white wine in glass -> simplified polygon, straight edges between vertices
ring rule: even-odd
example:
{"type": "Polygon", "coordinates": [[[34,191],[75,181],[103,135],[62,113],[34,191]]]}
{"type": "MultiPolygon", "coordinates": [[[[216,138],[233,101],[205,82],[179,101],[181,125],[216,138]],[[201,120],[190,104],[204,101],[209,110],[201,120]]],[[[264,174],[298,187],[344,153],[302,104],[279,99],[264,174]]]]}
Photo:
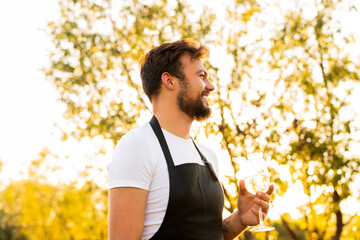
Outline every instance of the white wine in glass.
{"type": "Polygon", "coordinates": [[[257,191],[265,192],[268,189],[269,185],[269,176],[265,175],[254,175],[245,178],[245,186],[247,190],[248,191],[252,194],[255,195],[257,191]]]}
{"type": "MultiPolygon", "coordinates": [[[[256,164],[252,164],[251,169],[249,169],[249,175],[244,178],[245,186],[248,192],[249,192],[254,195],[255,195],[257,191],[264,192],[268,189],[270,185],[270,181],[267,167],[265,163],[266,162],[258,162],[258,160],[256,164]]],[[[258,232],[269,231],[276,229],[275,228],[271,226],[265,226],[264,223],[262,208],[259,205],[259,220],[260,222],[258,226],[250,229],[250,231],[254,232],[258,232]]]]}

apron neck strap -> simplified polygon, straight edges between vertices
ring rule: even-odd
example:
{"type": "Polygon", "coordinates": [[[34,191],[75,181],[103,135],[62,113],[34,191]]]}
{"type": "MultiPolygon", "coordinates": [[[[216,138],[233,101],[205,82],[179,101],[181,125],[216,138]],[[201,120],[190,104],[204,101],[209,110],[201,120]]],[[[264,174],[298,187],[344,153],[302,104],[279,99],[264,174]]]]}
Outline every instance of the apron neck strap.
{"type": "MultiPolygon", "coordinates": [[[[170,153],[170,151],[167,144],[159,123],[157,119],[154,115],[150,121],[150,124],[152,128],[156,135],[164,154],[168,167],[174,167],[174,163],[170,153]]],[[[196,149],[200,155],[203,162],[211,171],[215,178],[218,179],[217,175],[211,164],[201,152],[198,148],[193,139],[191,138],[192,141],[196,149]]]]}
{"type": "Polygon", "coordinates": [[[169,149],[162,131],[158,121],[154,115],[151,120],[150,123],[151,126],[156,135],[162,149],[167,163],[168,167],[174,167],[174,163],[170,153],[169,149]]]}
{"type": "Polygon", "coordinates": [[[196,149],[200,155],[201,157],[202,162],[209,168],[216,179],[218,179],[217,175],[215,171],[212,166],[212,165],[206,158],[199,149],[196,144],[194,140],[191,138],[192,141],[196,149]]]}

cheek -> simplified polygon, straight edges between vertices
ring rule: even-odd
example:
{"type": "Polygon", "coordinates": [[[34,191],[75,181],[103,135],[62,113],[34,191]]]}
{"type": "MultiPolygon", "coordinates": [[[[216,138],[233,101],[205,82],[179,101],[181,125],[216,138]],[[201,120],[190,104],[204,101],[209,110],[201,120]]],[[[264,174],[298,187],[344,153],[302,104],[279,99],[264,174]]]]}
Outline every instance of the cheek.
{"type": "Polygon", "coordinates": [[[200,80],[198,81],[197,82],[197,87],[195,88],[203,90],[205,88],[206,84],[205,85],[204,81],[200,80]]]}

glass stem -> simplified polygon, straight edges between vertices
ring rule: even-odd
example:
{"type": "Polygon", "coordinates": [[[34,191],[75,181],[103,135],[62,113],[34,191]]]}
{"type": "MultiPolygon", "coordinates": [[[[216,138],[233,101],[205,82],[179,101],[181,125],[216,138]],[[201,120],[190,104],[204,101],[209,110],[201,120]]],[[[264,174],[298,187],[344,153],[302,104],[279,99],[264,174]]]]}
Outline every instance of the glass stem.
{"type": "Polygon", "coordinates": [[[260,226],[260,227],[264,227],[263,216],[262,208],[259,206],[259,218],[260,224],[259,222],[260,226]]]}

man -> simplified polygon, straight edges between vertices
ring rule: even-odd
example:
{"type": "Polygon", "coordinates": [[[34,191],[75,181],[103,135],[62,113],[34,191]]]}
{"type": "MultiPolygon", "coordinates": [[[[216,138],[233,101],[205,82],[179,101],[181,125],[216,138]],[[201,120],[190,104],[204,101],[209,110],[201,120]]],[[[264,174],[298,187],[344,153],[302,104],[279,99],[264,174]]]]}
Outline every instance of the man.
{"type": "Polygon", "coordinates": [[[203,120],[209,117],[211,113],[207,98],[214,87],[208,79],[208,73],[201,60],[208,56],[208,49],[195,41],[187,39],[170,43],[163,44],[153,49],[142,58],[140,65],[143,88],[152,103],[154,116],[150,122],[125,134],[116,146],[112,160],[109,164],[109,240],[156,239],[199,239],[210,240],[233,239],[249,226],[258,224],[259,206],[263,208],[265,215],[269,208],[269,196],[273,191],[273,184],[266,193],[258,192],[255,196],[246,191],[243,181],[240,181],[240,194],[238,198],[238,210],[226,219],[222,220],[222,213],[224,201],[223,192],[217,177],[218,171],[218,164],[216,156],[212,150],[200,144],[193,141],[189,134],[192,122],[196,120],[203,120]]]}

